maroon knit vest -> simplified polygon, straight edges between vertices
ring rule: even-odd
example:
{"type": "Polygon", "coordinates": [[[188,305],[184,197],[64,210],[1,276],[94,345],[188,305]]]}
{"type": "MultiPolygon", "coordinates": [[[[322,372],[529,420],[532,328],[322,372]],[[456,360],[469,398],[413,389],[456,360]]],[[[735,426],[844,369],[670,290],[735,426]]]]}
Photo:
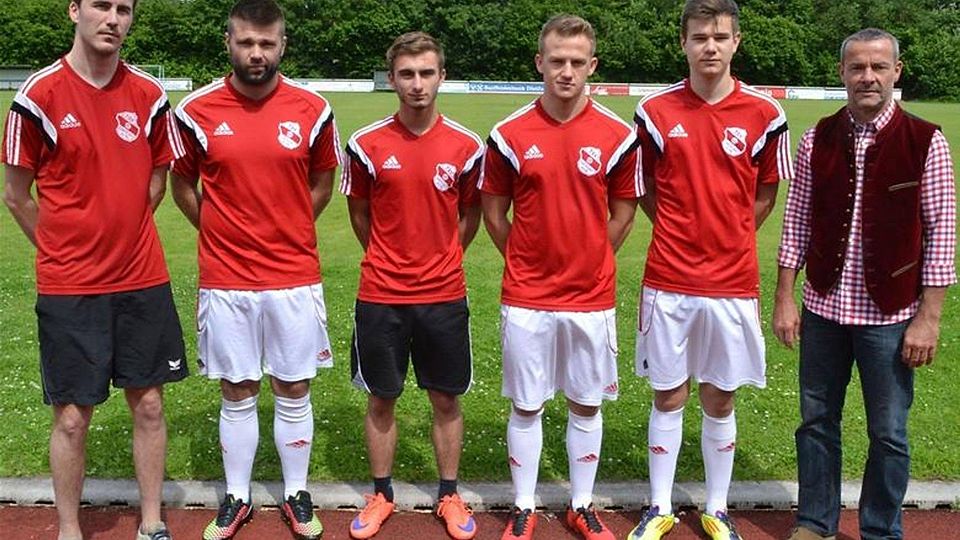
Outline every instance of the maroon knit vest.
{"type": "MultiPolygon", "coordinates": [[[[939,127],[908,114],[897,105],[893,117],[877,135],[875,143],[866,150],[862,203],[862,231],[864,278],[869,295],[883,314],[893,313],[908,306],[918,298],[921,288],[922,248],[922,225],[920,217],[920,184],[933,134],[939,127]]],[[[825,295],[837,284],[843,267],[854,202],[856,169],[853,126],[846,107],[817,123],[811,160],[812,182],[812,235],[806,259],[808,281],[818,293],[825,295]]]]}

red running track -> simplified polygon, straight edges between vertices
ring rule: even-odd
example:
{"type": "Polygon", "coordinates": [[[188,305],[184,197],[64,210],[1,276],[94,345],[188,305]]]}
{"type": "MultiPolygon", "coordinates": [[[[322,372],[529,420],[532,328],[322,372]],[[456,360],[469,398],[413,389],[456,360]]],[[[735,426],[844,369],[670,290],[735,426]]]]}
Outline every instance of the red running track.
{"type": "MultiPolygon", "coordinates": [[[[2,505],[0,509],[0,540],[56,540],[56,514],[54,508],[2,505]]],[[[115,508],[87,507],[80,512],[86,540],[130,540],[134,538],[138,519],[137,510],[129,507],[115,508]]],[[[906,510],[904,520],[906,540],[960,540],[960,512],[943,510],[932,511],[906,510]]],[[[387,521],[374,540],[443,540],[448,538],[442,524],[429,513],[397,513],[387,521]]],[[[793,513],[777,511],[736,511],[731,513],[743,538],[750,540],[784,539],[793,527],[793,513]]],[[[253,520],[246,525],[235,538],[239,540],[286,540],[292,538],[275,507],[256,510],[253,520]]],[[[164,514],[175,540],[198,540],[204,527],[216,515],[214,510],[167,509],[164,514]]],[[[579,537],[565,527],[562,516],[554,513],[543,513],[536,531],[535,540],[573,540],[579,537]]],[[[347,540],[349,523],[354,514],[346,511],[324,511],[319,514],[326,529],[323,540],[347,540]]],[[[478,513],[478,540],[499,540],[507,517],[505,513],[478,513]]],[[[668,536],[667,540],[706,539],[699,526],[699,515],[695,512],[681,513],[681,521],[668,536]]],[[[625,538],[640,516],[637,512],[603,512],[602,518],[618,538],[625,538]]],[[[846,511],[842,514],[839,540],[854,540],[859,538],[856,511],[846,511]]]]}

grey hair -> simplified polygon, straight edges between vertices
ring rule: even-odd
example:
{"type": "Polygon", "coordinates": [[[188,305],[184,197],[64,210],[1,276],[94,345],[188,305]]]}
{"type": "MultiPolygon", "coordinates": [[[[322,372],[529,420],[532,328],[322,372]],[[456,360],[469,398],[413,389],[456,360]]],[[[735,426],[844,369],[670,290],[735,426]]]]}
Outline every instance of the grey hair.
{"type": "Polygon", "coordinates": [[[858,31],[845,38],[840,48],[840,60],[842,62],[849,43],[856,41],[860,42],[881,40],[884,39],[888,40],[892,43],[895,61],[900,59],[900,48],[898,39],[888,32],[877,28],[867,28],[858,31]]]}

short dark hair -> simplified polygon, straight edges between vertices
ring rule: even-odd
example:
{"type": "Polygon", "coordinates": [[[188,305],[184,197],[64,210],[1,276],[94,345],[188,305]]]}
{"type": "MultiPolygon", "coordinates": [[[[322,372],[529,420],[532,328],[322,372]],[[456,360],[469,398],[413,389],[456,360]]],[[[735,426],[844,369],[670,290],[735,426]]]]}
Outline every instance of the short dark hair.
{"type": "Polygon", "coordinates": [[[900,56],[900,51],[899,42],[897,38],[888,32],[877,28],[864,28],[845,38],[840,48],[840,61],[843,62],[845,53],[849,43],[856,41],[866,41],[889,40],[892,45],[895,61],[899,60],[900,56]]]}
{"type": "Polygon", "coordinates": [[[421,31],[406,32],[396,38],[386,53],[387,68],[392,73],[394,64],[397,57],[405,55],[417,55],[428,52],[432,52],[436,53],[439,63],[439,69],[443,71],[445,64],[445,57],[442,45],[431,35],[421,31]]]}
{"type": "Polygon", "coordinates": [[[285,33],[285,20],[284,15],[280,7],[275,0],[238,0],[234,5],[230,12],[228,20],[227,32],[231,34],[233,30],[232,23],[233,20],[240,20],[251,23],[258,26],[269,26],[279,22],[281,23],[281,33],[285,33]]]}
{"type": "MultiPolygon", "coordinates": [[[[69,5],[69,3],[74,3],[78,5],[78,7],[82,4],[82,0],[69,0],[71,1],[67,4],[69,5]]],[[[132,4],[135,9],[139,0],[133,0],[132,4]]]]}
{"type": "Polygon", "coordinates": [[[596,35],[591,23],[581,17],[568,14],[559,14],[549,19],[542,27],[538,42],[538,51],[543,54],[546,37],[550,34],[555,33],[561,37],[571,37],[582,35],[588,38],[591,44],[591,56],[595,53],[596,45],[596,35]]]}
{"type": "Polygon", "coordinates": [[[739,8],[737,4],[734,0],[687,0],[684,7],[681,17],[681,36],[686,37],[688,28],[689,19],[717,19],[718,17],[726,15],[731,17],[732,29],[734,33],[739,32],[739,8]]]}

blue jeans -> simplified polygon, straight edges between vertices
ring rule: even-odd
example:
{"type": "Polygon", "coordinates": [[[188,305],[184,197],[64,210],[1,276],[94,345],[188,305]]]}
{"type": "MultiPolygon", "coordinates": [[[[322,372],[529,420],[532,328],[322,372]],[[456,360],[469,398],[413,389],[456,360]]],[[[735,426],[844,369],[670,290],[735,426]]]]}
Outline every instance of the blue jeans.
{"type": "Polygon", "coordinates": [[[908,483],[910,462],[907,429],[908,412],[913,400],[913,370],[900,362],[903,336],[909,321],[891,325],[875,326],[841,325],[803,309],[801,326],[799,384],[802,423],[796,432],[799,490],[798,524],[825,536],[837,534],[840,510],[842,451],[841,440],[841,420],[847,386],[855,362],[860,376],[867,421],[869,448],[859,504],[860,530],[863,540],[903,538],[901,507],[908,483]]]}

